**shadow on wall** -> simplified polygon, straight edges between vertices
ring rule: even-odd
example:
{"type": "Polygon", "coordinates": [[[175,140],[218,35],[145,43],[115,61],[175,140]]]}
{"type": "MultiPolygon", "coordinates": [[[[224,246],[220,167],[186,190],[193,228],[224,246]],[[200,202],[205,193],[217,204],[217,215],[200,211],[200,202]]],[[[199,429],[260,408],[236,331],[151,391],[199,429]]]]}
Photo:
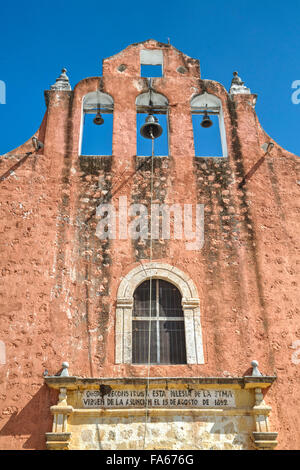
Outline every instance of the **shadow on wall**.
{"type": "Polygon", "coordinates": [[[253,368],[251,367],[250,366],[247,370],[246,369],[242,375],[242,377],[247,376],[252,376],[252,374],[253,368]]]}
{"type": "Polygon", "coordinates": [[[25,436],[29,436],[22,446],[23,449],[42,450],[46,449],[45,433],[52,431],[52,426],[53,418],[50,411],[50,406],[57,404],[58,392],[49,388],[44,384],[27,404],[19,413],[14,412],[4,426],[0,431],[0,445],[1,449],[13,449],[20,448],[20,441],[23,441],[25,436]]]}

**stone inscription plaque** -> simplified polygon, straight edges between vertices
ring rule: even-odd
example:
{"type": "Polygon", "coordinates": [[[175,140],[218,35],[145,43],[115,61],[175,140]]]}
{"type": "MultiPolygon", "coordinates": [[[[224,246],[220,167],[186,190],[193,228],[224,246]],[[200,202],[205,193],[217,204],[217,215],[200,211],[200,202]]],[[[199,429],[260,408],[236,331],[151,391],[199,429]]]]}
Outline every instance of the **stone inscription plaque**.
{"type": "MultiPolygon", "coordinates": [[[[177,389],[149,389],[147,397],[148,407],[161,408],[169,407],[180,408],[201,408],[206,407],[210,408],[221,407],[235,407],[235,398],[233,390],[225,389],[193,389],[189,390],[177,389]]],[[[146,390],[111,390],[108,394],[102,395],[100,390],[85,390],[83,393],[82,403],[84,408],[144,408],[146,405],[146,390]]]]}

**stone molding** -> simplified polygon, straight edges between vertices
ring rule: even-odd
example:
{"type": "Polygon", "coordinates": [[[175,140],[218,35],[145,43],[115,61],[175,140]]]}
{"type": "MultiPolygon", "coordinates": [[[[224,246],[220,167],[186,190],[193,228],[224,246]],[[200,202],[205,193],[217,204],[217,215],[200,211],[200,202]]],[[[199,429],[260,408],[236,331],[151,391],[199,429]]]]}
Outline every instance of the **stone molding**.
{"type": "MultiPolygon", "coordinates": [[[[57,405],[51,406],[50,410],[53,415],[53,424],[51,433],[46,433],[46,445],[47,449],[54,450],[66,450],[68,449],[71,437],[71,433],[67,432],[68,422],[68,417],[74,412],[73,407],[67,404],[67,387],[61,386],[60,385],[59,390],[60,391],[57,405]]],[[[59,377],[65,378],[70,377],[67,375],[63,375],[59,377]]]]}
{"type": "Polygon", "coordinates": [[[189,299],[193,298],[198,299],[198,295],[197,290],[192,280],[183,272],[174,266],[163,263],[150,262],[138,265],[137,267],[133,269],[124,277],[123,277],[118,289],[117,299],[132,299],[136,287],[145,280],[151,277],[158,278],[171,282],[173,281],[180,291],[183,298],[189,299]]]}
{"type": "MultiPolygon", "coordinates": [[[[251,376],[235,377],[149,377],[130,377],[126,376],[122,377],[102,377],[95,378],[87,377],[87,378],[75,376],[64,377],[60,376],[47,376],[44,380],[48,387],[59,390],[63,387],[67,390],[89,389],[94,387],[99,390],[99,386],[103,384],[105,385],[110,384],[121,385],[125,383],[136,386],[145,385],[149,382],[151,384],[173,385],[183,383],[190,385],[200,384],[203,386],[217,386],[221,385],[228,386],[233,389],[258,389],[256,388],[264,389],[270,387],[276,379],[276,376],[265,376],[255,377],[251,376]]],[[[256,406],[253,407],[255,410],[256,406]]]]}
{"type": "MultiPolygon", "coordinates": [[[[121,391],[161,389],[170,390],[204,390],[208,391],[229,389],[234,391],[235,399],[228,407],[211,403],[206,407],[200,402],[197,407],[185,406],[181,403],[168,404],[165,408],[161,403],[151,404],[147,411],[149,416],[158,427],[175,422],[175,417],[180,416],[184,422],[189,420],[202,422],[202,416],[216,422],[226,419],[238,421],[240,417],[252,417],[245,428],[240,428],[243,433],[248,435],[249,446],[261,450],[267,450],[275,448],[277,444],[277,433],[269,431],[268,418],[271,408],[265,404],[261,390],[270,387],[275,380],[276,376],[212,377],[153,377],[149,378],[139,377],[89,378],[70,376],[47,376],[44,381],[49,387],[60,390],[59,404],[50,408],[55,417],[61,416],[61,423],[67,423],[71,411],[72,415],[71,425],[69,429],[65,426],[46,434],[46,441],[47,449],[57,450],[78,449],[84,448],[85,442],[81,442],[81,433],[85,428],[85,424],[89,422],[91,430],[99,421],[114,430],[114,425],[124,418],[128,421],[129,428],[145,416],[145,407],[138,405],[122,403],[120,409],[116,403],[105,403],[86,408],[83,402],[86,390],[99,393],[101,389],[121,391]],[[243,393],[243,400],[239,399],[239,393],[243,393]],[[253,432],[253,424],[257,426],[253,432]]],[[[121,440],[118,444],[121,449],[125,442],[121,440]]],[[[119,396],[118,393],[111,396],[119,396]]]]}
{"type": "Polygon", "coordinates": [[[262,386],[255,388],[255,404],[252,410],[256,412],[255,419],[256,429],[257,430],[253,432],[254,442],[257,449],[264,450],[274,449],[277,445],[277,433],[270,432],[269,426],[269,422],[268,418],[271,408],[265,404],[264,398],[262,392],[262,386]]]}
{"type": "Polygon", "coordinates": [[[70,442],[71,437],[71,433],[62,433],[48,432],[50,433],[46,433],[46,446],[48,450],[68,450],[70,442]]]}
{"type": "Polygon", "coordinates": [[[277,445],[278,444],[277,439],[278,433],[274,432],[253,432],[254,442],[257,449],[264,450],[270,450],[274,449],[277,445]]]}

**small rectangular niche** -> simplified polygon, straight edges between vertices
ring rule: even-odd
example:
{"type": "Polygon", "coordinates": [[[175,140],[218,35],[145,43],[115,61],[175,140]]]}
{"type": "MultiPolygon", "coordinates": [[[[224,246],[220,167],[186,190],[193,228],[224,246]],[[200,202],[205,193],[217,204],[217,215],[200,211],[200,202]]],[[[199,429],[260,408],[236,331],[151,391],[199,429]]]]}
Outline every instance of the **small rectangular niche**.
{"type": "Polygon", "coordinates": [[[145,77],[149,78],[154,77],[163,77],[163,52],[160,50],[141,50],[140,53],[141,75],[141,77],[145,77]]]}

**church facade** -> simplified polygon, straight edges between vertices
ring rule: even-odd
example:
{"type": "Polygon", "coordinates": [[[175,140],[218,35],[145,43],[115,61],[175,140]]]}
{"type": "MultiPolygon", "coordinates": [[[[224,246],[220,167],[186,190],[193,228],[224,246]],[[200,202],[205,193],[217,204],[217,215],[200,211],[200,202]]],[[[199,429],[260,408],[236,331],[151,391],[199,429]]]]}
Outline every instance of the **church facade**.
{"type": "Polygon", "coordinates": [[[201,77],[199,62],[169,45],[152,40],[132,45],[103,61],[103,76],[83,79],[72,89],[65,69],[45,94],[46,112],[38,132],[28,142],[0,158],[1,221],[0,338],[0,449],[178,449],[298,449],[300,444],[299,386],[300,354],[299,267],[299,159],[272,140],[260,126],[255,110],[256,97],[235,72],[228,92],[221,83],[201,77]],[[99,148],[98,154],[85,151],[93,135],[99,148]],[[146,67],[152,67],[151,76],[142,74],[146,67]]]}

